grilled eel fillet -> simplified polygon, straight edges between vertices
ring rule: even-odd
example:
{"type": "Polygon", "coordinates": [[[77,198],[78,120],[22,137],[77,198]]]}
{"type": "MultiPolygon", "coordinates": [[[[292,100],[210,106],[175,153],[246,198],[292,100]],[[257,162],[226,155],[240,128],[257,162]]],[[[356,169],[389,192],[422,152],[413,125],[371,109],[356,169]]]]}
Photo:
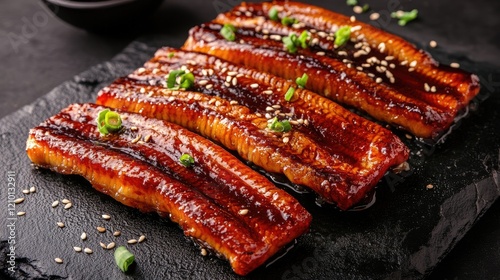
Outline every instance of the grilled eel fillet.
{"type": "Polygon", "coordinates": [[[228,259],[236,274],[244,275],[255,269],[285,245],[305,232],[311,221],[311,216],[294,198],[242,163],[220,147],[202,137],[176,125],[159,120],[151,119],[135,114],[119,112],[123,119],[123,129],[117,133],[101,136],[95,124],[98,112],[106,108],[92,104],[76,105],[70,106],[30,131],[27,147],[28,157],[37,165],[49,168],[64,174],[78,174],[89,180],[96,189],[113,197],[123,204],[145,211],[155,211],[162,215],[167,215],[183,229],[185,234],[228,259]],[[193,168],[187,168],[180,164],[178,159],[182,153],[188,153],[196,160],[193,168]]]}
{"type": "Polygon", "coordinates": [[[315,6],[289,1],[276,1],[255,4],[243,3],[227,13],[221,14],[212,22],[195,27],[190,31],[190,35],[182,49],[202,52],[214,55],[235,63],[251,67],[289,79],[294,79],[306,72],[309,76],[307,88],[338,102],[364,111],[376,119],[406,130],[418,137],[435,139],[448,130],[455,118],[479,92],[479,80],[477,76],[466,73],[461,70],[439,65],[430,55],[416,48],[401,38],[382,31],[372,26],[315,6]],[[292,33],[298,36],[304,31],[308,32],[308,44],[306,48],[298,47],[296,54],[288,51],[281,40],[292,33]],[[341,26],[351,26],[351,41],[340,47],[334,46],[335,32],[341,26]],[[280,19],[286,16],[296,19],[298,23],[288,26],[269,18],[268,13],[273,6],[278,10],[280,19]],[[231,42],[221,36],[220,31],[223,24],[231,24],[237,28],[235,41],[231,42]]]}
{"type": "Polygon", "coordinates": [[[153,59],[127,77],[119,79],[98,93],[97,103],[122,110],[138,112],[147,116],[166,120],[180,125],[217,142],[231,150],[237,151],[241,157],[272,173],[283,173],[291,182],[314,190],[326,202],[334,203],[341,209],[347,209],[360,202],[373,188],[389,168],[403,163],[408,157],[408,150],[397,137],[387,130],[348,111],[331,101],[307,90],[297,88],[291,102],[285,102],[284,95],[293,83],[269,74],[233,65],[215,57],[196,53],[179,51],[171,48],[159,49],[153,59]],[[194,86],[188,91],[172,90],[165,87],[165,75],[178,68],[190,71],[195,77],[194,86]],[[268,124],[274,117],[289,119],[292,124],[292,130],[285,133],[268,130],[268,124]]]}

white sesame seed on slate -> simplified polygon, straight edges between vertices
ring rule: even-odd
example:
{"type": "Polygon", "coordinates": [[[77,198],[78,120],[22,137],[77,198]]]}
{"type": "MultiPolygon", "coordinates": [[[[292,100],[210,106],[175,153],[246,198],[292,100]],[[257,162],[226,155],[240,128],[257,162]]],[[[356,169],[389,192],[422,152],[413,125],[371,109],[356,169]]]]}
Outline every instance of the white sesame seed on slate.
{"type": "Polygon", "coordinates": [[[103,214],[102,217],[103,219],[107,220],[111,219],[111,216],[107,214],[103,214]]]}
{"type": "Polygon", "coordinates": [[[80,237],[82,240],[86,240],[87,238],[87,234],[84,232],[83,232],[80,237]]]}
{"type": "Polygon", "coordinates": [[[112,242],[106,245],[106,249],[109,249],[107,250],[112,249],[115,247],[116,243],[114,242],[112,242]]]}
{"type": "Polygon", "coordinates": [[[36,188],[37,187],[33,186],[29,189],[30,193],[35,193],[36,192],[36,188]]]}
{"type": "Polygon", "coordinates": [[[102,242],[99,243],[99,244],[103,249],[107,249],[107,245],[102,242]]]}
{"type": "Polygon", "coordinates": [[[146,236],[145,235],[141,235],[138,240],[139,243],[143,242],[146,238],[146,236]]]}
{"type": "Polygon", "coordinates": [[[69,203],[65,205],[64,208],[64,209],[68,210],[68,209],[72,208],[73,204],[72,206],[72,203],[69,203]]]}
{"type": "Polygon", "coordinates": [[[88,254],[92,254],[93,252],[90,248],[86,248],[85,247],[84,252],[88,254]]]}
{"type": "Polygon", "coordinates": [[[66,199],[62,199],[64,200],[60,201],[64,204],[66,204],[70,203],[70,200],[66,199]]]}
{"type": "Polygon", "coordinates": [[[455,62],[454,62],[450,64],[450,67],[455,68],[460,68],[460,64],[455,62]]]}
{"type": "Polygon", "coordinates": [[[370,15],[370,20],[375,21],[379,19],[380,18],[380,14],[376,12],[371,14],[370,15]]]}
{"type": "Polygon", "coordinates": [[[61,264],[63,263],[63,260],[60,258],[56,258],[54,259],[56,263],[61,264]]]}
{"type": "Polygon", "coordinates": [[[57,207],[59,205],[59,201],[57,200],[55,201],[50,205],[54,208],[57,207]]]}
{"type": "Polygon", "coordinates": [[[17,212],[17,216],[24,216],[26,213],[27,212],[21,211],[19,212],[17,212]]]}
{"type": "Polygon", "coordinates": [[[82,248],[80,247],[75,246],[74,248],[73,246],[74,251],[77,252],[81,252],[82,250],[82,248]]]}
{"type": "Polygon", "coordinates": [[[28,194],[31,192],[27,189],[26,189],[21,192],[24,194],[28,194]]]}
{"type": "Polygon", "coordinates": [[[23,202],[25,199],[26,198],[18,198],[15,200],[14,201],[15,204],[19,204],[23,202]]]}
{"type": "Polygon", "coordinates": [[[436,48],[437,46],[437,42],[433,40],[432,39],[429,43],[430,47],[432,48],[436,48]]]}
{"type": "Polygon", "coordinates": [[[207,256],[207,254],[208,254],[206,249],[202,248],[201,251],[201,255],[203,256],[207,256]]]}
{"type": "Polygon", "coordinates": [[[59,228],[64,228],[65,226],[65,224],[61,222],[58,222],[56,223],[59,228]]]}
{"type": "Polygon", "coordinates": [[[115,231],[113,234],[113,236],[117,237],[121,235],[121,232],[119,231],[115,231]]]}
{"type": "Polygon", "coordinates": [[[103,227],[98,226],[97,228],[96,228],[98,232],[103,233],[107,230],[103,227]]]}
{"type": "Polygon", "coordinates": [[[135,239],[131,239],[126,242],[129,244],[133,244],[137,243],[137,240],[135,239]]]}

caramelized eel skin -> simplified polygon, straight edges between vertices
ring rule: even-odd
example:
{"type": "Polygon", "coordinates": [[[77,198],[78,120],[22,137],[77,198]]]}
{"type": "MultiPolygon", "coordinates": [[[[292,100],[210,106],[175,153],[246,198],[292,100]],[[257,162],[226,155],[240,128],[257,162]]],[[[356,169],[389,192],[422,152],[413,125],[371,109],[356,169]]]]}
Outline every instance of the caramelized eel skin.
{"type": "Polygon", "coordinates": [[[348,209],[363,199],[390,167],[404,162],[408,157],[408,150],[394,135],[377,125],[356,116],[330,101],[305,90],[297,89],[296,100],[288,104],[281,103],[283,111],[289,110],[312,122],[308,125],[295,125],[291,131],[285,134],[273,132],[267,129],[268,120],[256,112],[264,112],[267,105],[283,99],[282,95],[287,89],[284,80],[261,73],[252,72],[261,79],[252,78],[251,71],[245,75],[242,69],[237,84],[228,87],[220,85],[226,77],[220,71],[217,58],[165,48],[159,51],[154,58],[127,78],[119,79],[99,93],[96,103],[126,111],[139,112],[147,116],[166,120],[180,125],[220,143],[228,149],[236,151],[245,159],[273,173],[282,173],[293,183],[309,187],[320,195],[327,202],[335,202],[340,209],[348,209]],[[195,86],[188,91],[167,90],[163,84],[165,75],[170,70],[182,64],[185,59],[189,69],[195,76],[195,86]],[[201,86],[200,67],[213,69],[212,77],[204,77],[214,86],[207,91],[207,87],[201,86]],[[280,93],[276,95],[261,95],[257,93],[270,89],[280,93]],[[271,82],[275,82],[280,88],[272,87],[271,82]],[[166,63],[166,59],[172,59],[172,64],[166,63]],[[237,100],[238,104],[228,101],[237,100]],[[163,56],[168,53],[175,56],[163,56]],[[285,136],[290,140],[284,142],[285,136]],[[269,77],[271,81],[264,82],[269,77]]]}
{"type": "Polygon", "coordinates": [[[37,165],[49,168],[64,174],[76,174],[85,177],[96,189],[113,197],[121,203],[147,212],[155,211],[162,215],[167,215],[183,229],[185,234],[228,259],[237,274],[245,275],[259,266],[285,245],[305,232],[311,221],[311,216],[296,200],[242,163],[220,147],[205,139],[176,125],[159,120],[145,118],[141,115],[119,112],[123,120],[123,128],[120,132],[101,136],[95,124],[95,118],[104,107],[91,104],[74,104],[30,131],[27,147],[27,155],[37,165]],[[193,168],[186,168],[179,163],[178,159],[182,153],[188,153],[196,160],[193,168]],[[248,209],[248,214],[242,215],[238,212],[243,209],[248,209]],[[131,141],[141,135],[141,141],[131,141]]]}
{"type": "Polygon", "coordinates": [[[306,87],[331,99],[364,111],[377,119],[407,130],[418,137],[429,138],[436,138],[448,130],[455,118],[479,92],[479,80],[477,76],[466,73],[462,70],[441,66],[427,54],[400,38],[358,21],[351,22],[349,18],[315,6],[289,1],[277,1],[256,4],[244,3],[229,12],[219,15],[214,22],[195,27],[191,30],[190,36],[182,48],[215,55],[235,63],[241,64],[293,80],[306,72],[310,77],[306,87]],[[355,46],[358,42],[350,42],[345,46],[335,49],[330,33],[341,26],[350,26],[359,29],[352,32],[351,38],[360,38],[370,49],[369,54],[353,55],[358,51],[355,46]],[[285,49],[280,37],[273,39],[270,34],[283,37],[293,33],[298,35],[303,31],[310,31],[310,46],[305,49],[300,48],[296,53],[290,53],[285,49]],[[301,23],[295,27],[288,27],[269,19],[268,12],[274,6],[279,8],[281,17],[286,15],[297,19],[301,23]],[[230,23],[237,27],[236,39],[233,43],[226,40],[219,34],[221,26],[226,23],[230,23]],[[379,62],[366,66],[367,58],[375,57],[379,62]],[[425,91],[425,83],[436,88],[435,92],[425,91]],[[377,71],[377,67],[385,67],[390,73],[377,71]],[[384,66],[379,63],[387,57],[391,57],[384,66]],[[346,51],[346,55],[340,55],[338,51],[346,51]],[[375,82],[378,76],[382,82],[375,82]],[[394,68],[389,68],[389,64],[394,64],[394,68]],[[390,81],[390,76],[394,76],[394,81],[390,81]]]}

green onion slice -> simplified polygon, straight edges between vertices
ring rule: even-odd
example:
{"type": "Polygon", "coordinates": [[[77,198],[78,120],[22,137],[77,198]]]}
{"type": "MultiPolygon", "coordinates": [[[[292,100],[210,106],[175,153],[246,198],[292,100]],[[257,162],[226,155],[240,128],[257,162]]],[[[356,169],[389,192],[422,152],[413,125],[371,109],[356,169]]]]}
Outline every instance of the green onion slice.
{"type": "Polygon", "coordinates": [[[194,163],[194,159],[191,155],[184,153],[184,155],[183,153],[179,159],[180,163],[186,167],[189,167],[193,165],[194,163]]]}
{"type": "Polygon", "coordinates": [[[116,112],[110,111],[109,109],[105,109],[101,111],[100,111],[97,118],[97,127],[101,134],[106,135],[110,133],[110,132],[114,132],[120,130],[122,126],[122,121],[120,115],[116,112]]]}
{"type": "Polygon", "coordinates": [[[363,13],[367,12],[370,8],[369,4],[366,4],[362,6],[362,11],[363,13]]]}
{"type": "Polygon", "coordinates": [[[292,99],[295,92],[295,88],[291,87],[290,86],[285,95],[285,100],[287,101],[291,101],[291,99],[292,99]]]}
{"type": "Polygon", "coordinates": [[[273,6],[269,11],[269,13],[268,14],[270,19],[274,21],[279,21],[278,9],[277,8],[273,6]]]}
{"type": "Polygon", "coordinates": [[[299,36],[293,33],[288,36],[284,37],[283,38],[282,40],[287,50],[291,53],[296,53],[298,49],[298,47],[300,47],[304,49],[308,47],[309,34],[307,31],[303,31],[299,36]]]}
{"type": "Polygon", "coordinates": [[[409,22],[416,19],[418,15],[418,10],[416,9],[411,10],[413,11],[406,12],[400,11],[391,13],[391,17],[399,19],[398,23],[400,26],[404,26],[409,22]]]}
{"type": "Polygon", "coordinates": [[[356,0],[346,0],[346,4],[350,6],[354,6],[358,4],[358,1],[356,0]]]}
{"type": "Polygon", "coordinates": [[[308,80],[308,76],[305,72],[302,76],[303,77],[298,77],[296,80],[296,84],[301,88],[305,88],[306,85],[308,80]]]}
{"type": "Polygon", "coordinates": [[[224,24],[220,31],[220,33],[226,40],[231,41],[235,41],[236,37],[236,35],[235,33],[236,29],[234,25],[230,24],[224,24]]]}
{"type": "Polygon", "coordinates": [[[187,73],[183,70],[173,70],[175,71],[171,71],[167,79],[167,88],[176,90],[180,88],[184,89],[188,89],[194,85],[194,75],[191,73],[187,73]],[[179,79],[179,83],[177,83],[178,77],[179,79]]]}
{"type": "Polygon", "coordinates": [[[299,21],[294,18],[285,16],[281,19],[281,23],[286,26],[288,26],[293,24],[298,23],[298,22],[299,21]]]}
{"type": "Polygon", "coordinates": [[[277,117],[276,116],[270,124],[269,122],[268,128],[273,131],[278,132],[286,132],[290,131],[292,127],[289,121],[287,120],[279,121],[277,117]]]}
{"type": "Polygon", "coordinates": [[[131,264],[135,261],[135,257],[132,253],[127,250],[125,246],[120,246],[115,250],[114,255],[115,261],[119,268],[124,272],[126,272],[131,264]]]}
{"type": "Polygon", "coordinates": [[[175,56],[175,53],[174,52],[170,52],[168,55],[168,58],[171,58],[175,56]]]}
{"type": "Polygon", "coordinates": [[[334,42],[337,47],[340,47],[347,43],[350,38],[351,33],[351,29],[350,26],[344,26],[340,28],[335,32],[335,42],[334,42]]]}

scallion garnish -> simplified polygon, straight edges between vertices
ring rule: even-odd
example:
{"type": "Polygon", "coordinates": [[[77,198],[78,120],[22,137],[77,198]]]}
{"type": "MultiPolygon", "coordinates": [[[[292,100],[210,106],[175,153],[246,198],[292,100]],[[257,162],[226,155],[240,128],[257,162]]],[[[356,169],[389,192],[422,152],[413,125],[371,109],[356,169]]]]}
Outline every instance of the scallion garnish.
{"type": "Polygon", "coordinates": [[[288,26],[293,24],[298,23],[298,22],[299,21],[294,18],[285,16],[281,19],[281,23],[286,26],[288,26]]]}
{"type": "Polygon", "coordinates": [[[189,167],[193,165],[194,163],[194,159],[191,155],[184,153],[184,155],[183,153],[179,159],[180,163],[186,167],[189,167]]]}
{"type": "Polygon", "coordinates": [[[269,11],[269,13],[268,14],[270,19],[274,21],[279,21],[278,9],[277,8],[273,6],[269,11]]]}
{"type": "Polygon", "coordinates": [[[122,126],[122,122],[121,118],[119,114],[108,109],[105,109],[100,112],[99,112],[96,122],[97,120],[97,127],[101,134],[106,135],[110,133],[110,132],[114,132],[120,130],[122,126]]]}
{"type": "Polygon", "coordinates": [[[115,250],[114,255],[115,261],[119,268],[124,272],[126,272],[131,264],[134,262],[135,258],[136,257],[123,246],[120,246],[115,250]]]}
{"type": "Polygon", "coordinates": [[[286,48],[290,53],[293,53],[297,52],[299,46],[303,48],[304,49],[308,47],[308,44],[309,34],[307,31],[303,31],[300,36],[297,36],[297,35],[293,33],[288,36],[285,37],[284,36],[282,40],[286,48]]]}
{"type": "Polygon", "coordinates": [[[346,3],[346,4],[350,6],[354,6],[358,4],[358,1],[356,0],[347,0],[346,3]]]}
{"type": "Polygon", "coordinates": [[[194,85],[194,75],[191,73],[187,73],[183,70],[175,70],[170,72],[168,77],[167,80],[167,88],[176,90],[177,89],[181,88],[183,89],[187,89],[194,85]]]}
{"type": "Polygon", "coordinates": [[[276,116],[268,126],[269,129],[276,132],[286,132],[290,131],[292,127],[289,121],[287,120],[279,121],[277,117],[276,116]]]}
{"type": "Polygon", "coordinates": [[[400,11],[395,12],[391,13],[391,17],[399,19],[398,23],[400,26],[404,26],[409,22],[417,18],[418,14],[418,10],[417,9],[413,9],[413,10],[408,12],[400,11]]]}
{"type": "Polygon", "coordinates": [[[175,53],[174,52],[170,52],[168,55],[168,58],[171,58],[175,56],[175,53]]]}
{"type": "Polygon", "coordinates": [[[296,84],[301,88],[305,88],[306,85],[308,80],[308,76],[305,72],[302,76],[303,77],[298,77],[296,80],[296,84]]]}
{"type": "Polygon", "coordinates": [[[364,13],[368,11],[370,7],[369,4],[366,4],[362,6],[362,12],[364,13]]]}
{"type": "Polygon", "coordinates": [[[291,101],[292,98],[295,92],[295,88],[291,87],[290,86],[286,93],[284,98],[285,98],[286,101],[291,101]]]}
{"type": "Polygon", "coordinates": [[[350,38],[351,33],[351,29],[350,26],[344,26],[340,28],[335,32],[335,40],[334,44],[338,47],[340,47],[344,45],[350,38]]]}
{"type": "Polygon", "coordinates": [[[224,24],[220,31],[220,33],[226,40],[231,41],[235,41],[236,37],[236,35],[235,33],[236,29],[234,25],[230,24],[224,24]]]}

